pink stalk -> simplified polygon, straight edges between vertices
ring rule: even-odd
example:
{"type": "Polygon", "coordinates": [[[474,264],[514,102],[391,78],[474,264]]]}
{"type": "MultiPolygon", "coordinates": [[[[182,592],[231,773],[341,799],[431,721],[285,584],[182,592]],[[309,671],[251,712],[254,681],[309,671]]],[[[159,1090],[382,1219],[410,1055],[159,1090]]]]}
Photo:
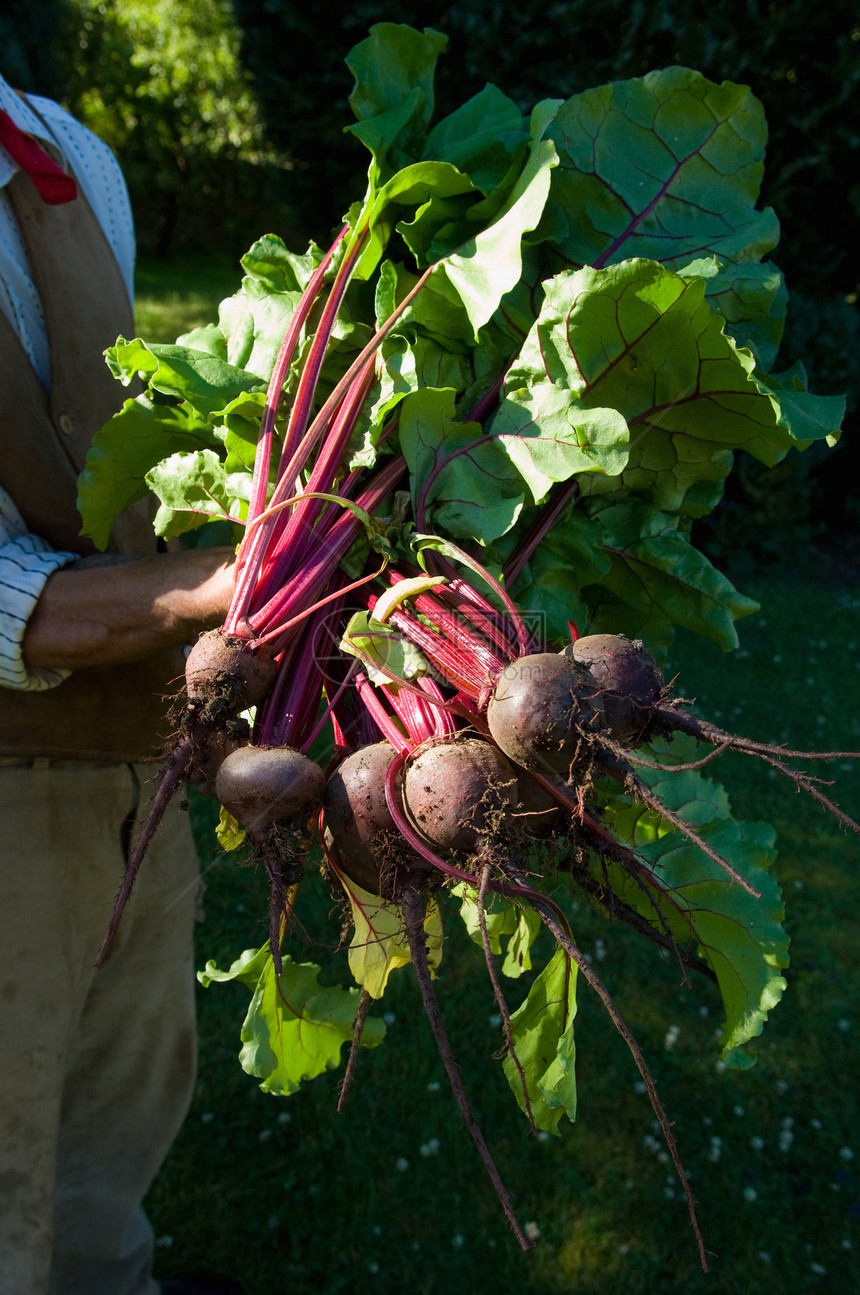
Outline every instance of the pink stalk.
{"type": "MultiPolygon", "coordinates": [[[[439,600],[450,605],[462,616],[468,619],[504,656],[506,663],[516,659],[517,653],[512,644],[512,640],[516,637],[514,629],[500,612],[469,587],[467,583],[459,577],[434,591],[439,600]]],[[[419,612],[421,608],[416,599],[419,612]]]]}
{"type": "MultiPolygon", "coordinates": [[[[366,237],[361,237],[354,245],[338,269],[318,327],[314,334],[309,353],[300,377],[289,420],[279,467],[279,483],[296,480],[306,461],[312,447],[297,463],[296,450],[303,441],[325,353],[338,312],[366,237]]],[[[257,528],[247,553],[240,550],[240,568],[227,623],[234,627],[247,618],[250,598],[269,533],[269,526],[257,528]]],[[[257,508],[250,522],[262,512],[268,485],[268,457],[265,449],[261,457],[259,450],[255,461],[254,502],[257,508]]],[[[331,252],[348,232],[345,226],[331,252]]],[[[294,491],[287,489],[284,498],[294,491]]],[[[267,439],[271,443],[271,429],[267,439]]],[[[292,343],[294,349],[297,332],[292,343]]]]}
{"type": "MultiPolygon", "coordinates": [[[[396,688],[392,686],[382,686],[393,709],[403,724],[412,743],[417,745],[431,739],[452,736],[456,730],[450,713],[434,706],[430,700],[411,690],[396,688]]],[[[416,682],[423,692],[422,686],[425,682],[430,684],[438,699],[442,699],[442,694],[432,681],[419,678],[416,682]]]]}
{"type": "Polygon", "coordinates": [[[335,251],[350,228],[346,224],[311,277],[292,317],[275,363],[268,388],[255,460],[252,483],[252,491],[248,513],[248,522],[252,521],[265,509],[271,454],[271,448],[277,411],[283,386],[300,335],[314,302],[318,296],[335,251]]]}
{"type": "Polygon", "coordinates": [[[564,488],[558,492],[553,500],[543,506],[538,517],[520,541],[504,566],[504,577],[508,587],[512,584],[543,539],[579,493],[578,481],[572,479],[564,484],[564,488]]]}
{"type": "Polygon", "coordinates": [[[389,615],[388,622],[419,648],[440,671],[448,682],[465,693],[473,702],[477,700],[486,681],[485,674],[476,663],[459,648],[399,607],[389,615]]]}
{"type": "MultiPolygon", "coordinates": [[[[316,444],[329,428],[330,422],[353,383],[400,317],[427,281],[434,266],[427,269],[350,366],[325,402],[282,472],[269,504],[270,510],[290,497],[289,483],[295,481],[307,463],[316,444]]],[[[274,517],[259,527],[246,559],[241,578],[241,590],[237,587],[226,625],[238,625],[246,619],[249,600],[260,570],[271,528],[278,523],[274,517]]]]}
{"type": "MultiPolygon", "coordinates": [[[[374,377],[375,364],[372,357],[361,372],[340,408],[329,432],[326,437],[305,489],[299,493],[285,529],[272,539],[266,561],[249,607],[248,615],[253,616],[261,602],[261,586],[268,589],[282,586],[304,560],[309,534],[326,510],[334,510],[336,506],[314,498],[302,499],[302,495],[333,492],[355,426],[374,377]]],[[[337,491],[343,496],[343,487],[337,491]]]]}
{"type": "Polygon", "coordinates": [[[309,617],[316,614],[322,607],[342,599],[345,594],[350,593],[380,576],[384,567],[384,560],[379,570],[365,575],[347,585],[340,587],[297,614],[287,621],[279,624],[276,628],[268,633],[255,637],[255,643],[259,646],[276,641],[279,643],[279,651],[283,650],[284,644],[288,637],[287,633],[309,617]]]}
{"type": "Polygon", "coordinates": [[[399,753],[407,754],[413,747],[411,739],[402,732],[386,710],[372,685],[364,673],[360,672],[356,677],[356,688],[362,703],[382,734],[384,739],[399,753]]]}
{"type": "Polygon", "coordinates": [[[418,612],[433,623],[453,644],[472,656],[483,665],[489,675],[494,676],[502,672],[511,660],[510,651],[502,658],[484,641],[475,637],[474,633],[466,626],[438,599],[431,594],[422,594],[415,599],[415,605],[418,612]]]}
{"type": "MultiPolygon", "coordinates": [[[[255,637],[280,627],[282,623],[316,602],[359,532],[362,523],[350,512],[346,512],[331,528],[321,541],[317,555],[303,567],[299,576],[285,587],[277,590],[266,606],[255,613],[249,625],[255,637]]],[[[380,470],[355,502],[365,512],[372,514],[401,478],[405,467],[402,457],[396,456],[380,470]]]]}
{"type": "MultiPolygon", "coordinates": [[[[467,554],[458,546],[446,540],[446,545],[464,565],[476,571],[498,597],[510,617],[516,632],[520,655],[528,655],[532,648],[532,641],[518,609],[501,585],[478,561],[467,554]]],[[[450,563],[446,562],[446,566],[451,570],[450,563]]]]}
{"type": "MultiPolygon", "coordinates": [[[[317,723],[300,747],[302,754],[308,754],[314,744],[319,737],[327,723],[331,722],[337,733],[336,708],[348,687],[354,684],[354,677],[359,667],[359,660],[354,660],[345,675],[343,680],[331,696],[326,708],[320,716],[317,723]]],[[[326,682],[326,694],[328,695],[328,686],[326,682]]]]}
{"type": "Polygon", "coordinates": [[[295,492],[295,476],[291,482],[288,477],[289,466],[285,469],[284,462],[301,441],[307,428],[322,366],[337,316],[356,264],[363,249],[366,237],[356,241],[339,267],[318,326],[314,333],[309,352],[298,385],[286,432],[279,476],[279,480],[286,478],[287,495],[295,492]]]}
{"type": "Polygon", "coordinates": [[[323,684],[322,671],[307,641],[312,634],[313,626],[307,625],[294,638],[282,655],[274,685],[258,716],[254,737],[255,744],[262,746],[282,746],[301,747],[316,717],[323,684]]]}

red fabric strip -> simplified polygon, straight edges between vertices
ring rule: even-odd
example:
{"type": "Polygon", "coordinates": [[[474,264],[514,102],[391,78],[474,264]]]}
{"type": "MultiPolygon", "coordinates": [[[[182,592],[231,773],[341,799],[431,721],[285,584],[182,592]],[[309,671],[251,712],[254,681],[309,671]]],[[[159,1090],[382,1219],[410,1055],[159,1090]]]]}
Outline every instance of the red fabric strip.
{"type": "Polygon", "coordinates": [[[32,136],[21,130],[4,110],[0,109],[0,142],[20,168],[30,177],[45,202],[54,206],[73,200],[77,195],[77,187],[74,179],[58,165],[32,136]]]}

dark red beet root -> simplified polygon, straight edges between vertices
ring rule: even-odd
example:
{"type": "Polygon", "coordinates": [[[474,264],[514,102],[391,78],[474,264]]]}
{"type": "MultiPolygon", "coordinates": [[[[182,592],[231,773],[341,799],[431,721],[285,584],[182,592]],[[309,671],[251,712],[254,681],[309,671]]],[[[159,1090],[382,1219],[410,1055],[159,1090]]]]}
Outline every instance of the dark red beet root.
{"type": "Polygon", "coordinates": [[[329,843],[337,865],[348,877],[370,893],[395,898],[405,876],[427,871],[430,866],[404,843],[390,813],[385,792],[386,773],[397,752],[388,742],[381,742],[358,749],[345,758],[329,777],[324,798],[325,817],[329,843]]]}
{"type": "Polygon", "coordinates": [[[324,798],[326,822],[340,855],[361,861],[369,869],[374,868],[375,849],[382,834],[395,832],[396,828],[388,807],[385,794],[385,778],[388,768],[397,753],[388,742],[380,742],[360,749],[347,756],[328,778],[324,798]]]}
{"type": "Polygon", "coordinates": [[[246,829],[255,841],[262,842],[271,827],[276,823],[307,819],[322,803],[325,782],[322,769],[307,757],[289,747],[266,747],[244,746],[230,753],[220,766],[216,779],[216,793],[221,803],[246,829]]]}
{"type": "Polygon", "coordinates": [[[631,640],[622,635],[598,634],[581,637],[564,650],[588,668],[600,687],[628,695],[644,706],[654,704],[660,697],[664,688],[664,679],[655,659],[645,648],[640,640],[631,640]]]}
{"type": "Polygon", "coordinates": [[[247,640],[215,630],[202,634],[189,653],[184,670],[188,702],[205,705],[217,696],[232,706],[234,713],[263,701],[273,684],[277,668],[275,661],[265,650],[252,648],[247,640]]]}
{"type": "Polygon", "coordinates": [[[564,649],[565,654],[587,668],[594,679],[600,708],[610,736],[622,746],[636,746],[647,740],[655,728],[654,709],[661,699],[665,685],[663,676],[655,660],[640,641],[629,639],[622,635],[598,634],[582,637],[564,649]]]}
{"type": "Polygon", "coordinates": [[[473,854],[487,841],[498,836],[511,822],[511,816],[517,805],[517,776],[503,754],[489,743],[479,738],[457,738],[428,747],[407,767],[404,783],[404,800],[409,815],[420,833],[436,847],[473,854]]]}
{"type": "Polygon", "coordinates": [[[390,812],[385,791],[386,774],[396,753],[389,743],[381,742],[360,749],[349,756],[337,767],[328,780],[324,802],[327,826],[343,871],[365,889],[388,899],[398,899],[404,882],[435,870],[432,865],[406,844],[390,812]]]}
{"type": "Polygon", "coordinates": [[[594,704],[595,682],[589,671],[566,653],[540,653],[520,658],[505,669],[498,678],[487,708],[487,720],[493,740],[504,753],[523,767],[541,773],[569,778],[577,766],[584,767],[591,761],[586,735],[592,731],[600,713],[594,704]]]}
{"type": "Polygon", "coordinates": [[[245,746],[229,754],[220,766],[216,779],[216,793],[224,808],[244,826],[254,841],[256,857],[263,861],[270,885],[269,942],[276,971],[281,972],[280,938],[288,907],[288,889],[300,880],[308,840],[307,819],[322,803],[325,782],[322,770],[310,759],[289,747],[263,747],[245,746]]]}
{"type": "Polygon", "coordinates": [[[517,771],[517,795],[516,822],[528,835],[539,840],[545,840],[552,836],[559,822],[560,810],[557,801],[525,771],[517,771]]]}

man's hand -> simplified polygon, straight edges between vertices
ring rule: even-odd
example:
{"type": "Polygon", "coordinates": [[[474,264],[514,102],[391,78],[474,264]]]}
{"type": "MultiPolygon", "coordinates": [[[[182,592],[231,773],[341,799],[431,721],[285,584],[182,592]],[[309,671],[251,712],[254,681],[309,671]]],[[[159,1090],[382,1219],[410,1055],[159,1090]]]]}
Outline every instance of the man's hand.
{"type": "Polygon", "coordinates": [[[136,558],[101,555],[85,558],[55,573],[48,581],[30,619],[23,641],[23,657],[28,667],[72,669],[138,660],[161,649],[193,642],[201,631],[219,626],[226,615],[232,592],[232,549],[208,548],[136,558]]]}

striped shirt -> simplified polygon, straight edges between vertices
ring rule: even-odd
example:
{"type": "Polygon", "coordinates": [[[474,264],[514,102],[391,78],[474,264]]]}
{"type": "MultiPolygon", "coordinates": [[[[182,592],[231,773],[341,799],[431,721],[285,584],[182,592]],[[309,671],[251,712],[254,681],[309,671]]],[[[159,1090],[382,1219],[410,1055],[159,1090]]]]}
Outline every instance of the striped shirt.
{"type": "MultiPolygon", "coordinates": [[[[59,149],[98,218],[121,269],[132,300],[135,245],[132,218],[124,178],[110,150],[98,138],[52,101],[32,95],[30,101],[43,120],[36,116],[25,101],[0,76],[0,108],[8,112],[18,126],[59,149]]],[[[21,646],[27,622],[50,574],[78,558],[77,553],[53,551],[40,537],[29,534],[10,496],[0,488],[0,686],[35,691],[55,686],[70,673],[65,670],[27,669],[22,659],[21,646]]],[[[0,145],[0,308],[12,325],[45,388],[50,385],[50,365],[47,338],[40,300],[31,276],[27,255],[4,189],[18,168],[5,149],[0,145]]]]}

